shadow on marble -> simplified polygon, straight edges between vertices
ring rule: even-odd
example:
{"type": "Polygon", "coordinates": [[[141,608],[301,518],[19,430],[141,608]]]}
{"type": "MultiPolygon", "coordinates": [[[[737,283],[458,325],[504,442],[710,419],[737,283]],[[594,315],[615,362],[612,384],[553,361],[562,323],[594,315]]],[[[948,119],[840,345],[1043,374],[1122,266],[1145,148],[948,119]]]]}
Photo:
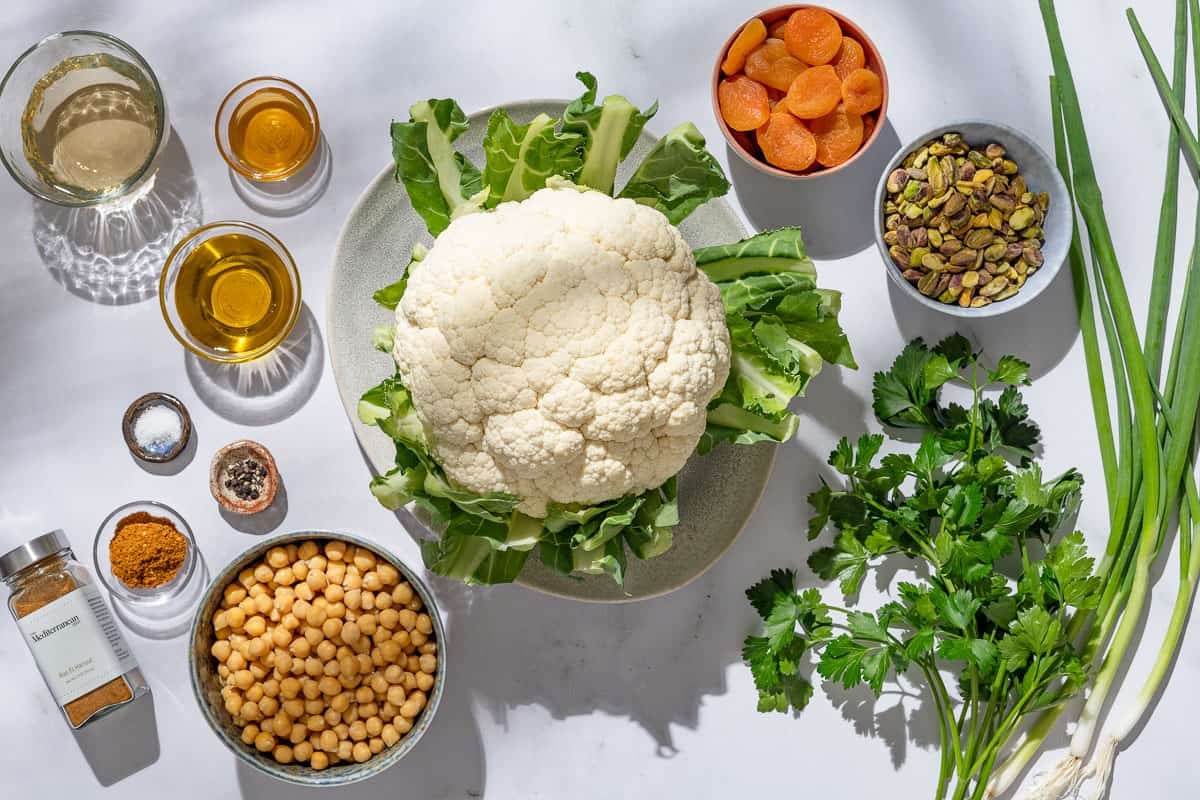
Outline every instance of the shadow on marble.
{"type": "Polygon", "coordinates": [[[297,215],[310,208],[323,196],[331,181],[333,169],[332,150],[323,132],[316,151],[309,161],[298,173],[282,181],[264,182],[251,181],[229,168],[230,183],[241,200],[250,208],[260,214],[273,217],[285,217],[297,215]]]}
{"type": "Polygon", "coordinates": [[[222,418],[241,425],[260,426],[275,424],[289,418],[303,407],[315,392],[323,372],[324,344],[316,319],[308,305],[304,303],[295,326],[286,340],[265,356],[243,364],[221,364],[204,359],[188,351],[184,355],[186,371],[189,381],[203,403],[222,418]]]}
{"type": "MultiPolygon", "coordinates": [[[[884,275],[879,275],[879,280],[887,280],[891,307],[905,342],[920,335],[929,344],[957,331],[967,337],[975,347],[983,351],[985,360],[993,361],[1006,354],[1012,354],[1030,362],[1030,378],[1035,380],[1053,370],[1070,351],[1080,332],[1070,269],[1063,268],[1039,296],[1028,303],[1000,316],[976,319],[959,319],[935,312],[922,306],[884,275]]],[[[881,262],[881,269],[892,267],[881,262]]]]}
{"type": "Polygon", "coordinates": [[[158,760],[160,752],[153,693],[148,693],[73,733],[79,747],[101,786],[109,787],[151,765],[158,760]]]}
{"type": "Polygon", "coordinates": [[[243,533],[254,535],[264,535],[274,531],[285,521],[288,511],[288,502],[287,489],[281,475],[280,484],[275,498],[270,506],[257,514],[246,515],[233,512],[223,507],[220,508],[220,514],[229,526],[243,533]]]}
{"type": "Polygon", "coordinates": [[[35,198],[33,237],[37,250],[52,277],[74,295],[103,305],[121,305],[139,302],[156,294],[162,265],[173,246],[202,222],[202,207],[197,183],[189,157],[177,132],[172,128],[154,175],[130,195],[98,207],[66,208],[35,198]]]}
{"type": "Polygon", "coordinates": [[[484,797],[486,777],[484,752],[479,728],[471,711],[469,685],[459,668],[464,654],[454,652],[454,642],[448,645],[451,663],[445,674],[446,690],[435,719],[413,750],[393,766],[373,778],[343,787],[317,788],[301,787],[283,783],[259,772],[238,759],[236,769],[241,796],[247,800],[374,800],[428,800],[435,798],[465,800],[484,797]]]}
{"type": "Polygon", "coordinates": [[[829,175],[817,175],[802,181],[784,179],[766,174],[749,165],[727,144],[726,159],[737,198],[751,224],[758,230],[799,225],[803,230],[805,246],[809,255],[819,259],[834,259],[849,256],[873,245],[875,217],[873,210],[874,194],[879,178],[890,159],[901,148],[901,142],[890,121],[886,119],[877,139],[855,162],[829,175]]]}

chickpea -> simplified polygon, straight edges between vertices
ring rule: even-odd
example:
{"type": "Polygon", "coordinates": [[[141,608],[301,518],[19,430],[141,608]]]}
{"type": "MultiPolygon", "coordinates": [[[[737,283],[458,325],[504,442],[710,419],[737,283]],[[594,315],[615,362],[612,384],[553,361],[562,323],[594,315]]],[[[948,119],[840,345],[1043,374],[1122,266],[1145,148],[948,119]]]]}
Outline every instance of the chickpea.
{"type": "Polygon", "coordinates": [[[310,732],[318,733],[324,731],[327,727],[326,722],[322,714],[312,714],[306,718],[305,725],[310,732]]]}
{"type": "Polygon", "coordinates": [[[225,588],[223,595],[223,600],[227,606],[232,606],[242,601],[247,595],[246,587],[243,585],[231,584],[225,588]]]}
{"type": "Polygon", "coordinates": [[[419,657],[413,655],[407,656],[405,667],[407,671],[415,674],[420,671],[420,664],[419,657]]]}
{"type": "Polygon", "coordinates": [[[346,712],[349,708],[353,698],[352,692],[347,691],[342,691],[330,699],[329,704],[330,708],[336,711],[340,714],[346,712]]]}
{"type": "Polygon", "coordinates": [[[355,691],[354,697],[355,703],[363,704],[374,701],[374,694],[369,686],[361,686],[355,691]]]}
{"type": "Polygon", "coordinates": [[[383,562],[379,562],[376,567],[376,571],[383,585],[391,587],[395,586],[399,583],[400,577],[398,569],[389,563],[383,562]]]}
{"type": "Polygon", "coordinates": [[[248,745],[252,745],[259,733],[259,729],[257,725],[250,724],[243,728],[241,735],[241,738],[244,743],[248,745]]]}
{"type": "Polygon", "coordinates": [[[362,704],[358,705],[357,710],[360,718],[368,718],[379,715],[379,708],[378,704],[374,702],[362,704]]]}
{"type": "Polygon", "coordinates": [[[383,587],[383,582],[376,571],[372,570],[365,573],[363,577],[362,588],[371,592],[379,592],[383,587]]]}
{"type": "Polygon", "coordinates": [[[390,747],[397,743],[401,737],[399,733],[394,726],[390,724],[383,725],[380,735],[386,746],[390,747]]]}
{"type": "Polygon", "coordinates": [[[297,583],[301,583],[306,580],[309,569],[307,562],[302,560],[298,560],[292,564],[293,577],[297,583]]]}
{"type": "Polygon", "coordinates": [[[382,720],[377,715],[373,714],[368,716],[365,722],[365,726],[368,736],[375,737],[379,736],[382,730],[383,724],[382,720]]]}
{"type": "Polygon", "coordinates": [[[406,694],[402,686],[396,685],[390,685],[386,692],[386,696],[387,702],[397,707],[401,706],[406,700],[406,694]]]}
{"type": "Polygon", "coordinates": [[[420,712],[421,708],[414,698],[408,700],[400,707],[399,712],[401,717],[409,719],[415,718],[420,712]]]}
{"type": "Polygon", "coordinates": [[[253,675],[246,669],[242,669],[233,673],[233,682],[239,689],[246,690],[250,688],[253,684],[253,675]]]}
{"type": "Polygon", "coordinates": [[[265,717],[273,717],[279,710],[279,701],[273,697],[267,696],[263,696],[258,702],[258,706],[261,714],[265,717]]]}
{"type": "Polygon", "coordinates": [[[356,742],[362,741],[367,738],[367,732],[365,724],[361,719],[349,724],[349,731],[350,739],[356,742]]]}
{"type": "Polygon", "coordinates": [[[285,648],[291,643],[292,635],[290,631],[284,627],[277,625],[272,630],[270,636],[273,646],[279,648],[285,648]]]}
{"type": "Polygon", "coordinates": [[[414,648],[418,648],[424,645],[428,639],[427,635],[417,630],[415,630],[410,633],[410,641],[414,648]]]}
{"type": "Polygon", "coordinates": [[[373,666],[377,669],[381,669],[385,667],[387,662],[385,662],[382,652],[377,646],[371,650],[371,657],[373,666]]]}
{"type": "Polygon", "coordinates": [[[360,602],[363,610],[368,611],[373,610],[375,606],[374,602],[375,594],[369,591],[363,590],[360,602]]]}
{"type": "MultiPolygon", "coordinates": [[[[336,647],[331,640],[335,638],[340,634],[343,624],[341,620],[334,617],[326,619],[320,628],[327,639],[321,644],[327,644],[332,648],[336,647]]],[[[332,652],[329,657],[332,657],[332,652]]]]}
{"type": "Polygon", "coordinates": [[[301,686],[301,692],[305,700],[310,701],[316,701],[321,695],[318,682],[309,677],[305,677],[300,680],[301,686]]]}
{"type": "Polygon", "coordinates": [[[347,548],[346,542],[335,540],[330,540],[325,543],[323,550],[326,557],[329,561],[336,562],[340,562],[344,560],[347,548]]]}
{"type": "Polygon", "coordinates": [[[214,631],[219,631],[229,627],[226,611],[222,610],[216,613],[213,618],[213,622],[212,622],[214,631]]]}
{"type": "MultiPolygon", "coordinates": [[[[265,679],[268,674],[268,670],[258,661],[251,663],[247,667],[256,681],[261,681],[265,679]]],[[[261,686],[257,688],[261,693],[261,686]]]]}
{"type": "Polygon", "coordinates": [[[274,547],[267,553],[266,558],[267,564],[274,568],[278,569],[288,563],[288,557],[287,550],[283,547],[274,547]]]}
{"type": "Polygon", "coordinates": [[[406,582],[401,582],[393,589],[392,593],[393,601],[399,605],[405,606],[412,600],[414,593],[410,584],[406,582]]]}
{"type": "Polygon", "coordinates": [[[318,545],[315,541],[309,540],[303,542],[298,545],[298,558],[306,560],[317,554],[320,551],[318,545]]]}
{"type": "Polygon", "coordinates": [[[210,650],[212,656],[222,663],[227,661],[231,653],[231,647],[228,641],[215,641],[210,650]]]}
{"type": "Polygon", "coordinates": [[[435,682],[433,675],[424,672],[416,673],[416,683],[418,690],[425,692],[431,691],[435,682]]]}
{"type": "Polygon", "coordinates": [[[339,674],[338,679],[343,688],[349,690],[356,689],[361,684],[362,680],[360,676],[356,676],[350,677],[345,675],[339,674]]]}
{"type": "Polygon", "coordinates": [[[349,738],[349,725],[343,722],[339,722],[333,729],[340,740],[345,740],[349,738]]]}
{"type": "Polygon", "coordinates": [[[392,634],[393,633],[382,628],[377,628],[375,632],[371,637],[373,642],[378,645],[393,638],[392,634]]]}
{"type": "Polygon", "coordinates": [[[273,579],[276,584],[280,586],[289,586],[295,582],[294,572],[290,566],[284,566],[276,570],[273,579]]]}
{"type": "Polygon", "coordinates": [[[305,710],[304,701],[298,697],[286,700],[283,704],[283,710],[288,716],[294,720],[304,716],[305,710]]]}
{"type": "Polygon", "coordinates": [[[254,597],[255,609],[258,614],[264,615],[270,612],[274,606],[273,596],[266,594],[262,594],[254,597]]]}
{"type": "Polygon", "coordinates": [[[341,717],[340,713],[330,708],[326,708],[323,714],[327,725],[331,727],[338,725],[341,721],[341,717]]]}
{"type": "Polygon", "coordinates": [[[377,671],[371,675],[368,685],[375,694],[380,695],[385,694],[389,686],[388,682],[381,672],[377,671]]]}
{"type": "Polygon", "coordinates": [[[397,663],[403,654],[402,648],[395,640],[388,640],[380,645],[377,649],[385,663],[397,663]]]}
{"type": "Polygon", "coordinates": [[[437,655],[437,643],[432,641],[427,641],[426,643],[421,645],[418,649],[421,654],[437,655]]]}
{"type": "Polygon", "coordinates": [[[307,582],[296,584],[296,593],[297,597],[311,603],[315,596],[314,592],[309,586],[307,582]]]}
{"type": "Polygon", "coordinates": [[[255,684],[245,691],[245,699],[256,703],[264,697],[261,685],[255,684]]]}
{"type": "Polygon", "coordinates": [[[218,676],[223,680],[229,677],[231,673],[228,668],[225,664],[219,664],[217,670],[218,676]]]}
{"type": "Polygon", "coordinates": [[[352,572],[348,567],[345,577],[343,581],[343,585],[347,591],[356,590],[362,591],[362,576],[356,572],[358,571],[352,572]]]}
{"type": "Polygon", "coordinates": [[[277,762],[284,764],[292,763],[294,755],[293,748],[287,745],[277,745],[273,752],[273,756],[277,762]]]}
{"type": "Polygon", "coordinates": [[[323,662],[323,672],[325,676],[337,680],[340,673],[340,666],[336,660],[331,660],[323,662]]]}
{"type": "Polygon", "coordinates": [[[284,628],[290,632],[294,631],[302,625],[298,617],[293,613],[287,613],[283,615],[280,623],[284,628]]]}
{"type": "MultiPolygon", "coordinates": [[[[248,600],[256,600],[258,597],[269,593],[268,587],[260,583],[256,583],[247,588],[248,600]]],[[[246,599],[241,602],[245,603],[246,599]]]]}
{"type": "Polygon", "coordinates": [[[256,566],[253,573],[254,577],[258,583],[263,584],[268,583],[273,577],[274,571],[269,565],[264,563],[256,566]]]}
{"type": "Polygon", "coordinates": [[[412,631],[417,626],[418,617],[415,612],[407,608],[398,611],[398,620],[400,625],[407,631],[412,631]]]}
{"type": "Polygon", "coordinates": [[[248,645],[248,654],[251,659],[257,660],[262,659],[265,654],[270,650],[263,638],[257,638],[250,641],[248,645]]]}
{"type": "Polygon", "coordinates": [[[335,586],[342,590],[342,584],[346,575],[346,565],[339,562],[334,562],[328,564],[325,570],[326,577],[328,584],[327,588],[335,586]]]}
{"type": "Polygon", "coordinates": [[[338,744],[338,738],[336,734],[333,730],[327,729],[320,734],[320,750],[327,752],[336,752],[338,744]]]}
{"type": "Polygon", "coordinates": [[[371,754],[377,754],[381,752],[385,749],[385,744],[381,737],[376,736],[368,740],[368,744],[371,754]]]}
{"type": "Polygon", "coordinates": [[[229,627],[234,630],[238,630],[242,629],[246,621],[246,613],[240,606],[236,606],[227,610],[226,615],[226,621],[229,627]]]}
{"type": "Polygon", "coordinates": [[[372,753],[368,744],[364,742],[358,742],[353,747],[353,758],[355,762],[360,763],[366,762],[371,757],[372,753]]]}
{"type": "Polygon", "coordinates": [[[388,702],[384,702],[380,709],[379,714],[380,718],[386,723],[391,721],[398,713],[398,707],[388,702]]]}
{"type": "Polygon", "coordinates": [[[258,637],[265,633],[266,627],[266,620],[261,616],[256,615],[245,621],[245,629],[247,634],[252,637],[258,637]]]}
{"type": "Polygon", "coordinates": [[[354,611],[358,611],[361,607],[361,589],[357,588],[346,588],[344,591],[344,603],[347,609],[354,611]]]}
{"type": "Polygon", "coordinates": [[[393,634],[392,638],[403,650],[411,646],[411,636],[407,631],[400,629],[393,634]]]}
{"type": "Polygon", "coordinates": [[[401,685],[404,687],[405,691],[411,693],[418,689],[415,676],[411,673],[405,671],[402,683],[401,685]]]}
{"type": "Polygon", "coordinates": [[[294,744],[293,749],[293,754],[296,760],[303,763],[308,761],[312,756],[314,751],[310,743],[305,740],[294,744]]]}
{"type": "Polygon", "coordinates": [[[364,653],[360,653],[357,655],[358,665],[358,672],[362,675],[366,675],[372,672],[374,666],[370,656],[364,653]]]}
{"type": "Polygon", "coordinates": [[[347,740],[340,740],[338,745],[337,754],[341,760],[351,760],[353,751],[353,743],[347,740]]]}
{"type": "Polygon", "coordinates": [[[309,656],[305,661],[305,674],[312,678],[320,677],[323,673],[323,662],[318,658],[314,656],[309,656]]]}
{"type": "Polygon", "coordinates": [[[436,656],[429,654],[419,656],[419,668],[421,672],[432,675],[437,670],[438,660],[436,656]]]}
{"type": "Polygon", "coordinates": [[[329,764],[329,760],[326,754],[320,751],[312,752],[310,764],[311,768],[315,770],[323,770],[327,768],[329,764]]]}
{"type": "Polygon", "coordinates": [[[232,671],[236,671],[245,668],[248,660],[240,652],[234,651],[230,655],[226,661],[226,666],[232,671]]]}
{"type": "Polygon", "coordinates": [[[341,619],[345,617],[346,613],[346,608],[343,601],[337,601],[339,602],[330,603],[326,610],[328,618],[329,617],[341,619]]]}
{"type": "Polygon", "coordinates": [[[243,587],[243,591],[247,589],[255,583],[253,569],[247,568],[239,572],[237,581],[243,587]]]}
{"type": "Polygon", "coordinates": [[[361,633],[369,636],[373,636],[377,633],[378,627],[378,619],[375,614],[365,613],[358,618],[357,622],[361,633]]]}
{"type": "Polygon", "coordinates": [[[291,676],[283,678],[280,682],[280,695],[286,700],[294,699],[299,696],[301,686],[300,681],[291,676]]]}
{"type": "Polygon", "coordinates": [[[310,607],[306,616],[306,621],[308,625],[319,629],[327,619],[327,614],[324,608],[315,605],[310,607]]]}
{"type": "Polygon", "coordinates": [[[276,736],[289,737],[294,726],[292,719],[286,712],[280,710],[274,717],[272,721],[273,725],[273,732],[276,736]]]}
{"type": "Polygon", "coordinates": [[[358,623],[351,621],[343,624],[341,628],[340,633],[342,640],[349,645],[353,645],[359,638],[360,634],[360,627],[358,623]]]}
{"type": "Polygon", "coordinates": [[[306,560],[311,570],[319,570],[323,572],[328,565],[328,559],[322,554],[319,553],[306,560]]]}
{"type": "Polygon", "coordinates": [[[298,659],[304,659],[310,656],[311,646],[307,637],[301,637],[292,640],[289,648],[292,656],[298,659]]]}
{"type": "Polygon", "coordinates": [[[256,721],[262,718],[257,702],[252,700],[248,700],[242,703],[239,716],[244,720],[249,721],[256,721]]]}
{"type": "Polygon", "coordinates": [[[418,611],[422,610],[424,604],[420,597],[415,595],[407,604],[406,607],[414,611],[418,611]]]}
{"type": "Polygon", "coordinates": [[[372,569],[376,566],[377,560],[375,554],[368,549],[361,547],[357,547],[354,552],[353,562],[354,566],[364,573],[372,569]]]}
{"type": "Polygon", "coordinates": [[[390,609],[393,605],[393,601],[390,595],[386,592],[377,592],[374,597],[375,608],[378,610],[390,609]]]}

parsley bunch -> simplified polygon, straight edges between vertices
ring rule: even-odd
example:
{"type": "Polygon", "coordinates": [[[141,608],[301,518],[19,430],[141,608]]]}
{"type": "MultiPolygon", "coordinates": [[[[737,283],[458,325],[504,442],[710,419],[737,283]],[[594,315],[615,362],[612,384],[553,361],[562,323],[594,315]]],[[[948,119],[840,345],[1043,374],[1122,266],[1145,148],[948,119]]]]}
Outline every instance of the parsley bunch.
{"type": "Polygon", "coordinates": [[[815,588],[797,591],[795,570],[776,570],[746,593],[765,623],[764,635],[747,637],[742,651],[759,691],[759,711],[802,710],[813,693],[804,666],[814,660],[819,676],[848,688],[864,683],[878,696],[889,679],[904,672],[923,682],[939,713],[942,761],[935,798],[983,798],[993,765],[1026,714],[1059,705],[1076,692],[1086,677],[1085,665],[1067,632],[1074,611],[1096,606],[1100,585],[1080,532],[1053,541],[1078,508],[1083,477],[1073,469],[1047,480],[1034,455],[1040,436],[1017,387],[1029,383],[1027,363],[1008,355],[988,369],[963,337],[955,335],[930,350],[919,338],[907,346],[888,371],[875,374],[874,411],[891,433],[906,427],[922,435],[917,452],[880,455],[885,436],[868,433],[855,444],[843,438],[828,459],[839,478],[811,494],[810,540],[832,529],[832,543],[813,552],[807,564],[824,580],[837,580],[853,606],[867,572],[890,558],[906,558],[923,578],[897,584],[893,599],[872,610],[829,605],[815,588]],[[949,383],[967,388],[970,405],[941,402],[941,389],[949,383]],[[984,392],[1003,387],[997,398],[984,392]]]}

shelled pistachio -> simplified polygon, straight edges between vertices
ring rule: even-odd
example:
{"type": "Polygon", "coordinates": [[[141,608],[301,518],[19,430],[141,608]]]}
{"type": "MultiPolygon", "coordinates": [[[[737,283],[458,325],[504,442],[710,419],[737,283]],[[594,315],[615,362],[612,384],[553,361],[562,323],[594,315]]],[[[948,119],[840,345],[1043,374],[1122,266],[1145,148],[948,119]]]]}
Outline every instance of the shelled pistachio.
{"type": "Polygon", "coordinates": [[[980,149],[973,148],[957,133],[947,133],[910,153],[886,179],[886,195],[883,208],[884,238],[889,254],[905,279],[924,295],[944,303],[976,308],[1013,297],[1043,264],[1044,222],[1049,205],[1049,194],[1033,192],[1003,146],[993,142],[980,149]]]}

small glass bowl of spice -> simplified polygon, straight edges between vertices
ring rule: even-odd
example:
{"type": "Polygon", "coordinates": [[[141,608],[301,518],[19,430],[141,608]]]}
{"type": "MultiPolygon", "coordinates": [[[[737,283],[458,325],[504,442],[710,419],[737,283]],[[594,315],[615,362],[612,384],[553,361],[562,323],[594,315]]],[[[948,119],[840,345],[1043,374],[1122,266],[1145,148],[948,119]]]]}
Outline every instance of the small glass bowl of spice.
{"type": "Polygon", "coordinates": [[[280,478],[274,458],[264,446],[251,440],[238,440],[222,448],[215,454],[210,467],[210,490],[214,498],[225,510],[238,514],[256,514],[270,507],[275,500],[280,483],[280,478]]]}
{"type": "Polygon", "coordinates": [[[117,508],[102,523],[96,535],[93,554],[97,575],[112,597],[119,613],[142,634],[156,638],[165,638],[183,632],[189,623],[191,614],[203,591],[205,570],[191,530],[179,514],[164,504],[153,501],[136,501],[117,508]]]}
{"type": "Polygon", "coordinates": [[[122,430],[125,441],[132,454],[140,460],[156,463],[171,461],[182,453],[191,437],[192,427],[190,416],[185,406],[174,396],[159,392],[155,392],[141,396],[131,403],[123,417],[122,430]]]}

